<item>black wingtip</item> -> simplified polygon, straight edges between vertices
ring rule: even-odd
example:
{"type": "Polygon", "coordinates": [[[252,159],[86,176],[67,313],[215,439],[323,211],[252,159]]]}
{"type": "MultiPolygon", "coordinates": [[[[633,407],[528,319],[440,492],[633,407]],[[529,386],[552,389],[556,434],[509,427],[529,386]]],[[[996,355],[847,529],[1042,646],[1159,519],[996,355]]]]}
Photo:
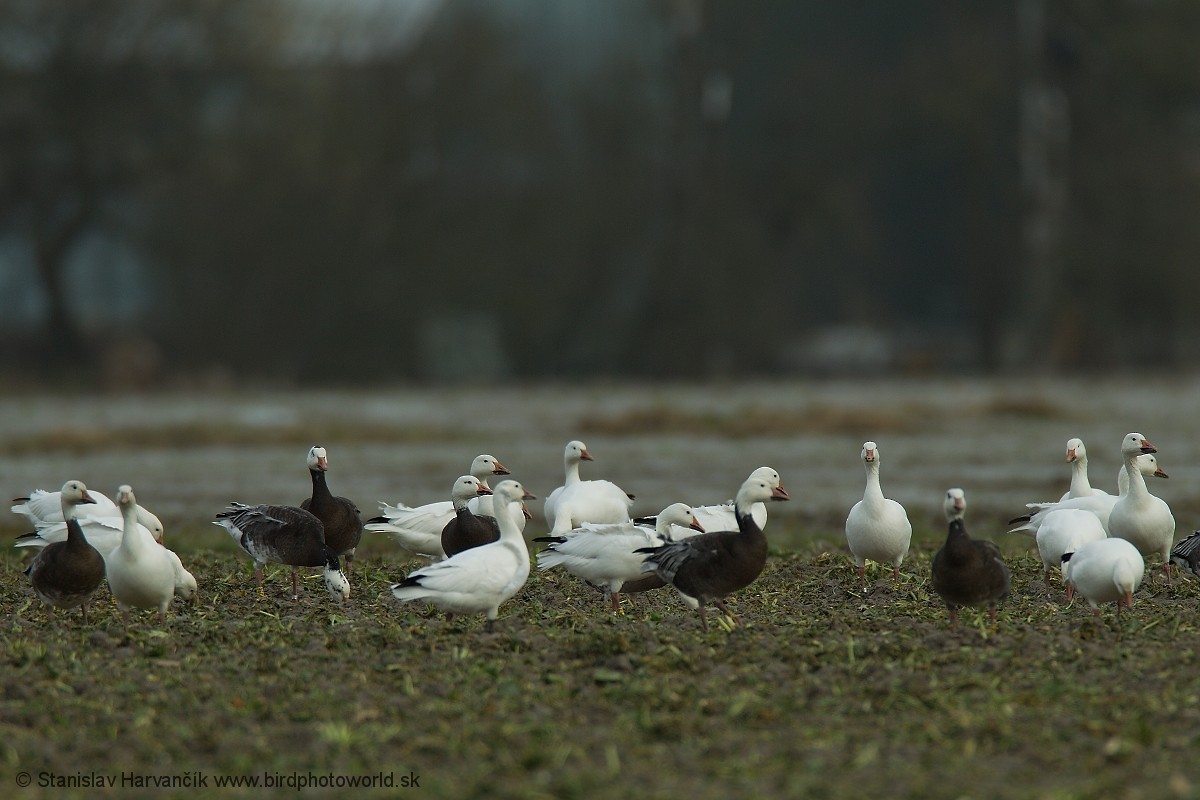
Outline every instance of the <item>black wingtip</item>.
{"type": "Polygon", "coordinates": [[[1032,515],[1022,515],[1024,516],[1019,516],[1008,521],[1008,524],[1012,525],[1014,524],[1028,522],[1032,520],[1032,515]]]}
{"type": "Polygon", "coordinates": [[[562,543],[567,541],[567,537],[563,536],[547,536],[543,537],[536,537],[531,540],[534,542],[562,543]]]}

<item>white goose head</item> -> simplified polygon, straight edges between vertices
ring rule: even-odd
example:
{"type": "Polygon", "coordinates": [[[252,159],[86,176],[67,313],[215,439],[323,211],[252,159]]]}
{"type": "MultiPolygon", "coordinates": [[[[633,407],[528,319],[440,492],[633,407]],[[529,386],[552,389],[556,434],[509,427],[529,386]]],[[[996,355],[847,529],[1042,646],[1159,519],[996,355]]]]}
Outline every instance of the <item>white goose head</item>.
{"type": "Polygon", "coordinates": [[[656,529],[660,534],[670,530],[671,524],[689,528],[703,533],[704,529],[695,516],[693,509],[685,503],[674,503],[663,509],[657,516],[656,529]]]}
{"type": "Polygon", "coordinates": [[[80,504],[94,504],[95,501],[88,492],[86,487],[82,481],[70,480],[63,484],[60,495],[60,501],[64,520],[76,519],[76,506],[80,504]]]}
{"type": "Polygon", "coordinates": [[[594,460],[583,441],[573,440],[566,445],[564,452],[564,463],[569,464],[576,464],[582,461],[590,461],[594,460]]]}
{"type": "Polygon", "coordinates": [[[1077,438],[1073,438],[1067,441],[1066,460],[1069,464],[1078,461],[1084,463],[1087,461],[1086,449],[1081,439],[1077,438]]]}
{"type": "Polygon", "coordinates": [[[750,477],[742,484],[736,496],[735,503],[739,513],[748,513],[751,506],[755,503],[773,501],[785,501],[791,498],[781,486],[772,486],[769,481],[760,478],[750,477]]]}
{"type": "Polygon", "coordinates": [[[492,491],[496,504],[495,508],[497,512],[496,517],[501,523],[502,529],[506,519],[512,519],[503,513],[503,509],[512,503],[519,503],[523,513],[529,518],[529,512],[523,501],[536,499],[536,496],[526,491],[522,484],[515,480],[509,479],[500,482],[492,491]]]}
{"type": "Polygon", "coordinates": [[[329,467],[328,462],[326,449],[318,445],[314,445],[308,452],[307,460],[307,464],[310,471],[327,471],[329,467]]]}
{"type": "Polygon", "coordinates": [[[118,489],[116,495],[116,501],[121,510],[123,515],[130,514],[136,515],[136,498],[130,485],[121,485],[118,489]]]}
{"type": "Polygon", "coordinates": [[[493,493],[481,480],[473,475],[464,475],[456,479],[452,487],[451,497],[455,504],[465,504],[473,497],[481,495],[489,495],[493,493]]]}
{"type": "Polygon", "coordinates": [[[966,503],[964,490],[960,488],[951,488],[946,493],[943,506],[946,517],[948,522],[958,519],[962,519],[965,514],[966,503]]]}
{"type": "Polygon", "coordinates": [[[491,455],[487,454],[481,454],[476,457],[471,465],[470,474],[486,484],[488,477],[494,475],[507,475],[511,473],[498,459],[491,455]]]}
{"type": "Polygon", "coordinates": [[[1121,452],[1127,460],[1136,458],[1138,455],[1145,454],[1156,453],[1157,449],[1139,433],[1131,432],[1125,436],[1122,442],[1121,452]]]}
{"type": "Polygon", "coordinates": [[[863,444],[860,456],[864,463],[870,469],[873,464],[878,465],[880,456],[878,446],[874,441],[868,441],[863,444]]]}
{"type": "Polygon", "coordinates": [[[1156,456],[1150,453],[1145,453],[1137,456],[1136,463],[1140,472],[1145,476],[1167,479],[1169,475],[1159,467],[1156,456]]]}

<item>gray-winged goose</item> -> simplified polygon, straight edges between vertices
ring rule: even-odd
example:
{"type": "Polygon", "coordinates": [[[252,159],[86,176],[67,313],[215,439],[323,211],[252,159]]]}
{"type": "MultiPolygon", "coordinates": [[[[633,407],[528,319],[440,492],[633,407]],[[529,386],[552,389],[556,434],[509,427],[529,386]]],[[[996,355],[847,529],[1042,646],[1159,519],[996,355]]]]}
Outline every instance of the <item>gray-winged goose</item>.
{"type": "Polygon", "coordinates": [[[160,622],[165,622],[167,609],[175,594],[176,576],[174,563],[165,549],[155,541],[146,529],[137,522],[136,501],[131,487],[124,485],[118,489],[117,499],[124,521],[123,540],[106,559],[106,569],[109,586],[124,617],[128,618],[128,608],[158,609],[160,622]]]}
{"type": "Polygon", "coordinates": [[[773,487],[762,478],[750,478],[743,483],[735,498],[735,512],[739,531],[711,531],[677,542],[669,542],[658,547],[640,548],[637,552],[646,553],[642,572],[653,572],[675,588],[687,605],[698,610],[703,628],[707,629],[705,605],[711,601],[725,614],[737,621],[724,605],[724,597],[751,584],[762,571],[767,555],[767,541],[762,529],[755,522],[752,513],[752,504],[773,500],[781,501],[791,499],[781,485],[773,487]]]}
{"type": "Polygon", "coordinates": [[[1182,570],[1196,577],[1200,577],[1200,530],[1197,530],[1179,541],[1171,550],[1172,562],[1182,570]]]}
{"type": "Polygon", "coordinates": [[[1158,556],[1169,583],[1171,560],[1170,556],[1175,528],[1175,521],[1167,503],[1149,492],[1137,461],[1139,455],[1157,452],[1156,448],[1139,433],[1128,433],[1122,441],[1121,451],[1125,461],[1125,471],[1129,480],[1129,491],[1117,501],[1110,513],[1108,531],[1110,536],[1127,540],[1133,544],[1143,557],[1158,556]]]}
{"type": "Polygon", "coordinates": [[[256,582],[261,592],[263,566],[270,562],[292,566],[292,598],[298,600],[298,590],[296,568],[302,566],[323,567],[325,585],[332,597],[343,602],[350,596],[350,585],[341,569],[338,554],[325,543],[321,522],[312,513],[296,507],[259,504],[254,506],[232,503],[229,508],[217,515],[213,523],[226,529],[234,539],[255,561],[256,582]]]}
{"type": "Polygon", "coordinates": [[[326,449],[318,445],[312,447],[308,454],[307,461],[312,481],[312,496],[301,503],[301,509],[308,511],[318,518],[323,526],[325,543],[340,556],[345,556],[347,574],[351,572],[354,554],[363,533],[363,524],[358,507],[348,498],[332,495],[327,483],[326,474],[329,468],[326,449]]]}
{"type": "Polygon", "coordinates": [[[963,516],[965,512],[965,494],[960,488],[947,491],[944,507],[948,521],[948,532],[945,542],[933,558],[931,574],[933,588],[946,604],[950,614],[951,630],[957,629],[959,607],[967,606],[978,607],[987,605],[991,622],[995,623],[997,602],[1007,596],[1010,588],[1010,574],[997,546],[991,541],[973,539],[966,531],[963,516]]]}
{"type": "Polygon", "coordinates": [[[866,471],[866,481],[863,499],[857,502],[851,509],[845,523],[846,540],[857,568],[860,581],[865,582],[865,562],[869,560],[892,566],[894,579],[899,577],[899,568],[909,549],[912,531],[905,509],[897,502],[884,496],[880,483],[880,454],[876,442],[864,442],[860,455],[866,471]]]}
{"type": "Polygon", "coordinates": [[[62,516],[68,529],[66,541],[53,543],[45,547],[38,553],[25,571],[37,596],[52,607],[65,608],[81,607],[84,623],[87,624],[87,604],[105,577],[105,562],[100,553],[88,543],[76,519],[76,506],[95,502],[82,482],[73,480],[65,483],[59,495],[62,516]]]}
{"type": "Polygon", "coordinates": [[[635,582],[643,579],[644,554],[637,551],[641,548],[659,546],[671,540],[670,530],[682,526],[701,534],[705,531],[697,521],[693,509],[682,502],[665,507],[656,517],[653,528],[631,522],[600,524],[588,523],[562,536],[539,537],[533,541],[552,543],[537,555],[539,569],[544,570],[562,566],[570,573],[594,586],[600,587],[609,595],[613,613],[620,611],[620,592],[626,582],[635,582]]]}
{"type": "Polygon", "coordinates": [[[493,489],[494,506],[501,533],[497,541],[467,550],[411,573],[402,581],[391,586],[393,595],[400,600],[425,600],[450,613],[486,613],[487,629],[492,630],[500,605],[515,594],[525,583],[530,567],[528,550],[523,536],[507,506],[522,504],[523,499],[534,499],[518,481],[504,480],[493,489]]]}
{"type": "Polygon", "coordinates": [[[499,525],[495,517],[477,515],[469,507],[471,498],[492,494],[492,490],[484,485],[479,479],[471,475],[465,475],[458,478],[453,485],[451,496],[456,515],[444,527],[441,534],[441,544],[443,552],[448,556],[452,556],[462,551],[498,540],[500,535],[499,525]]]}
{"type": "Polygon", "coordinates": [[[563,534],[587,522],[598,523],[614,523],[631,521],[629,512],[634,498],[612,482],[605,480],[581,480],[579,472],[581,461],[594,459],[584,443],[575,439],[565,446],[563,459],[565,476],[563,485],[555,489],[547,498],[544,505],[545,518],[552,534],[563,534]]]}

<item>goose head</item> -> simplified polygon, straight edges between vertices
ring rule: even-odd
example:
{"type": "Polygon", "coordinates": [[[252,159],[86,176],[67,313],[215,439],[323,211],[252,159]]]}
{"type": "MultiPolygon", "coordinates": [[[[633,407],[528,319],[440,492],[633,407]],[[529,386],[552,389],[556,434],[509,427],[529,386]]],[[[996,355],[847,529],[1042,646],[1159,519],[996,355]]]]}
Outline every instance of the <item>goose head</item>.
{"type": "Polygon", "coordinates": [[[331,596],[340,603],[346,602],[350,596],[350,583],[341,569],[340,560],[330,549],[327,554],[327,560],[323,572],[325,585],[331,596]]]}
{"type": "Polygon", "coordinates": [[[1066,460],[1069,464],[1078,461],[1086,463],[1087,459],[1085,446],[1081,439],[1077,438],[1073,438],[1067,441],[1066,460]]]}
{"type": "Polygon", "coordinates": [[[1121,450],[1123,455],[1128,459],[1135,458],[1139,455],[1144,454],[1156,453],[1157,449],[1139,433],[1132,432],[1123,437],[1121,450]]]}
{"type": "Polygon", "coordinates": [[[164,526],[160,519],[154,514],[148,511],[139,505],[136,508],[136,514],[138,522],[148,529],[151,533],[154,539],[161,544],[164,536],[164,526]]]}
{"type": "Polygon", "coordinates": [[[966,503],[964,490],[960,488],[951,488],[946,493],[943,506],[947,521],[961,520],[965,514],[966,503]]]}
{"type": "Polygon", "coordinates": [[[703,533],[704,529],[695,516],[693,509],[685,503],[675,503],[663,509],[658,516],[656,528],[661,526],[660,530],[670,530],[670,525],[677,525],[690,528],[699,532],[703,533]]]}
{"type": "Polygon", "coordinates": [[[590,461],[594,460],[583,441],[573,440],[567,444],[564,453],[564,462],[567,464],[577,463],[581,461],[590,461]]]}
{"type": "MultiPolygon", "coordinates": [[[[496,502],[503,508],[512,503],[519,503],[527,519],[531,518],[523,501],[536,499],[536,496],[526,491],[522,484],[515,480],[508,479],[499,483],[492,491],[496,502]]],[[[501,515],[498,510],[497,517],[501,515]]]]}
{"type": "Polygon", "coordinates": [[[63,484],[61,491],[61,501],[64,505],[93,504],[96,502],[88,492],[86,486],[82,481],[74,480],[70,480],[63,484]]]}
{"type": "Polygon", "coordinates": [[[863,444],[861,454],[861,458],[868,468],[879,463],[880,456],[877,444],[872,441],[868,441],[863,444]]]}
{"type": "Polygon", "coordinates": [[[1167,479],[1170,476],[1160,468],[1155,455],[1150,453],[1143,453],[1136,458],[1136,463],[1140,472],[1145,476],[1167,479]]]}
{"type": "Polygon", "coordinates": [[[465,503],[473,497],[493,494],[492,490],[483,484],[480,479],[472,475],[464,475],[457,478],[452,487],[451,497],[455,502],[465,503]]]}
{"type": "Polygon", "coordinates": [[[774,469],[769,467],[764,466],[758,468],[751,473],[749,477],[766,480],[772,487],[777,488],[785,495],[786,499],[790,499],[790,496],[782,486],[781,479],[778,472],[774,469]]]}
{"type": "Polygon", "coordinates": [[[476,457],[472,463],[471,467],[470,474],[485,482],[489,476],[496,475],[507,475],[511,473],[498,459],[491,455],[487,454],[481,454],[476,457]]]}
{"type": "Polygon", "coordinates": [[[318,445],[314,445],[308,452],[307,463],[309,470],[314,472],[318,471],[323,472],[329,469],[326,449],[318,445]]]}
{"type": "Polygon", "coordinates": [[[771,485],[769,481],[759,478],[750,477],[744,482],[737,493],[735,504],[740,513],[748,513],[749,508],[755,503],[761,502],[790,500],[788,494],[780,487],[771,485]]]}

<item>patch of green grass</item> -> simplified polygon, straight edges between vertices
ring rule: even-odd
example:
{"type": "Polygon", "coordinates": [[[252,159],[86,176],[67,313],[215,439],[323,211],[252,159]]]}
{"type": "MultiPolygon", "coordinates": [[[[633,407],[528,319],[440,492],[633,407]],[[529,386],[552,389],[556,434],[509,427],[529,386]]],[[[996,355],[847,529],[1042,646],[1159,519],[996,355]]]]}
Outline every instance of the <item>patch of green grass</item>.
{"type": "MultiPolygon", "coordinates": [[[[669,589],[643,595],[614,617],[598,593],[567,575],[534,573],[488,635],[477,617],[449,620],[424,605],[396,602],[387,588],[408,570],[381,539],[360,546],[349,605],[332,605],[316,574],[304,574],[301,600],[290,601],[286,568],[268,568],[264,597],[257,594],[244,555],[203,548],[184,558],[201,585],[195,603],[177,601],[165,628],[146,612],[125,627],[104,588],[93,603],[91,626],[83,627],[79,612],[50,614],[29,590],[17,552],[0,554],[0,684],[0,785],[10,789],[18,772],[170,774],[193,769],[210,774],[418,772],[423,797],[449,797],[807,796],[816,797],[1189,797],[1200,787],[1200,770],[1192,756],[1200,727],[1200,692],[1193,681],[1199,618],[1196,582],[1150,577],[1118,624],[1109,608],[1098,625],[1079,600],[1067,607],[1056,584],[1047,592],[1025,540],[1003,542],[1015,578],[994,630],[983,611],[965,610],[957,633],[927,582],[937,532],[921,532],[896,584],[887,568],[870,567],[865,594],[845,551],[815,545],[802,531],[782,532],[796,549],[773,553],[761,578],[729,603],[745,625],[713,624],[706,633],[669,589]]],[[[53,790],[54,797],[95,795],[86,791],[53,790]]]]}

